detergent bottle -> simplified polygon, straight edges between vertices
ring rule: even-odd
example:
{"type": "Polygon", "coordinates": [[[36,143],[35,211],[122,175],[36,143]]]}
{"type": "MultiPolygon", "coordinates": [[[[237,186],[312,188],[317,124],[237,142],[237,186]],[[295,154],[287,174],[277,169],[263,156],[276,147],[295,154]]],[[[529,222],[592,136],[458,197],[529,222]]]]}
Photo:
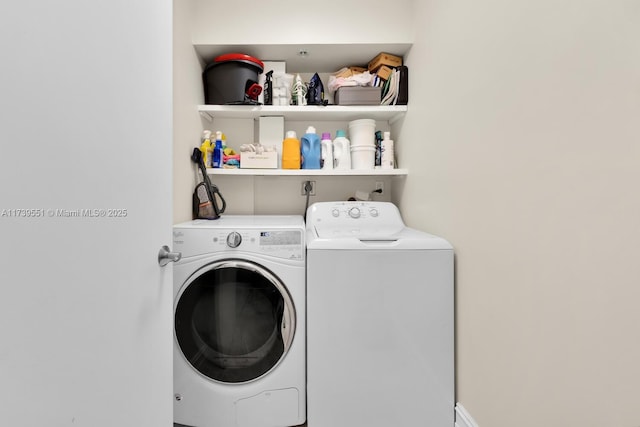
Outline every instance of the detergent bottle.
{"type": "Polygon", "coordinates": [[[392,169],[395,167],[394,150],[394,141],[390,139],[390,132],[384,132],[384,138],[381,143],[382,150],[381,155],[381,169],[392,169]]]}
{"type": "Polygon", "coordinates": [[[333,142],[334,169],[339,170],[347,170],[351,169],[351,165],[350,142],[347,138],[344,130],[336,130],[336,137],[333,142]]]}
{"type": "Polygon", "coordinates": [[[327,132],[323,132],[321,142],[321,155],[322,159],[321,164],[323,170],[333,170],[333,143],[331,139],[331,134],[327,132]]]}
{"type": "Polygon", "coordinates": [[[212,168],[221,168],[223,164],[223,158],[224,152],[223,154],[222,137],[222,133],[217,130],[216,135],[215,148],[214,146],[213,151],[212,168]]]}
{"type": "Polygon", "coordinates": [[[202,158],[205,165],[205,167],[211,167],[211,161],[213,148],[210,139],[211,135],[211,131],[205,129],[201,138],[202,142],[200,148],[202,154],[202,158]]]}
{"type": "Polygon", "coordinates": [[[286,132],[285,139],[283,140],[282,157],[282,169],[301,169],[301,145],[300,140],[297,139],[296,131],[291,130],[286,132]]]}
{"type": "Polygon", "coordinates": [[[312,126],[309,126],[306,131],[301,140],[302,165],[302,169],[320,169],[321,151],[321,144],[320,139],[316,133],[316,129],[312,126]]]}

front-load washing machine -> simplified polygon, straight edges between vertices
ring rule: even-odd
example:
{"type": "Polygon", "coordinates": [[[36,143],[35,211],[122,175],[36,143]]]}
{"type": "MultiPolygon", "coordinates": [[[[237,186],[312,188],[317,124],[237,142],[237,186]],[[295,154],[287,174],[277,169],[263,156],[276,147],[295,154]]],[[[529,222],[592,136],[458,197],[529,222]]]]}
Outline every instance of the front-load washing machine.
{"type": "Polygon", "coordinates": [[[180,426],[207,427],[280,427],[300,425],[306,421],[305,318],[305,231],[302,216],[240,215],[226,215],[217,220],[193,220],[173,227],[173,248],[183,256],[174,266],[174,424],[180,426]]]}
{"type": "Polygon", "coordinates": [[[395,205],[383,202],[327,202],[313,204],[307,211],[307,415],[309,427],[325,427],[454,426],[454,254],[451,245],[444,239],[406,227],[395,205]]]}

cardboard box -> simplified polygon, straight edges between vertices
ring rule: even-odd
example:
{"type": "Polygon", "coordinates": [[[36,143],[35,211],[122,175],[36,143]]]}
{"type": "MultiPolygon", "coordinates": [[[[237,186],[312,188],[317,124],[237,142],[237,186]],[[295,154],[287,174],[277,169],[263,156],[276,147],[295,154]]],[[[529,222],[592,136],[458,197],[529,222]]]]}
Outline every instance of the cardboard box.
{"type": "Polygon", "coordinates": [[[331,74],[337,78],[346,78],[351,77],[353,73],[351,69],[346,67],[345,67],[331,74]]]}
{"type": "Polygon", "coordinates": [[[352,74],[358,74],[363,73],[368,70],[367,69],[367,68],[356,66],[351,66],[350,65],[349,70],[351,70],[352,74]]]}
{"type": "Polygon", "coordinates": [[[344,67],[337,71],[331,74],[334,76],[340,78],[348,78],[356,74],[361,74],[368,70],[367,69],[362,67],[356,66],[350,66],[348,67],[344,67]]]}
{"type": "Polygon", "coordinates": [[[379,105],[381,101],[381,88],[368,86],[364,87],[360,86],[354,86],[350,87],[341,87],[336,90],[334,97],[334,103],[337,105],[379,105]]]}
{"type": "Polygon", "coordinates": [[[375,72],[379,68],[384,65],[388,66],[392,68],[397,67],[402,65],[402,57],[383,52],[379,54],[368,63],[368,70],[371,72],[375,72]]]}
{"type": "Polygon", "coordinates": [[[277,152],[272,151],[270,152],[264,152],[260,154],[253,152],[240,152],[240,168],[245,169],[276,169],[277,165],[278,157],[277,152]]]}
{"type": "Polygon", "coordinates": [[[382,65],[376,72],[376,73],[380,78],[384,80],[388,80],[393,70],[389,67],[385,65],[382,65]]]}

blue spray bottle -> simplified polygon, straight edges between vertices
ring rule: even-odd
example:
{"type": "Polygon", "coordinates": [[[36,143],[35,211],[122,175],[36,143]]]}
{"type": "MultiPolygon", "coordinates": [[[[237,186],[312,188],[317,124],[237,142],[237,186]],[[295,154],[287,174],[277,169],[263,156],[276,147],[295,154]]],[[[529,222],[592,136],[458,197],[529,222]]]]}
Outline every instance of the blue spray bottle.
{"type": "Polygon", "coordinates": [[[213,150],[213,154],[212,167],[215,168],[222,168],[223,164],[223,153],[222,138],[222,134],[220,131],[216,131],[216,137],[215,146],[213,150]]]}

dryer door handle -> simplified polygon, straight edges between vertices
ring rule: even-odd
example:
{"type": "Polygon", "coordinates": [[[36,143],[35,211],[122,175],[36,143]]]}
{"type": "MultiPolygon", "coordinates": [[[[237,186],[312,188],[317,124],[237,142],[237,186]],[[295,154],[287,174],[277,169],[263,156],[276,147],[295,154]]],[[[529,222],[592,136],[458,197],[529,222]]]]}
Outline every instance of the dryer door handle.
{"type": "Polygon", "coordinates": [[[180,260],[182,256],[181,252],[171,252],[169,246],[165,245],[160,248],[158,255],[158,264],[163,267],[167,265],[170,262],[176,262],[180,260]]]}
{"type": "Polygon", "coordinates": [[[294,326],[293,321],[291,318],[291,314],[288,309],[290,307],[285,307],[281,324],[281,332],[285,347],[284,352],[286,353],[291,345],[293,337],[295,325],[294,326]]]}

